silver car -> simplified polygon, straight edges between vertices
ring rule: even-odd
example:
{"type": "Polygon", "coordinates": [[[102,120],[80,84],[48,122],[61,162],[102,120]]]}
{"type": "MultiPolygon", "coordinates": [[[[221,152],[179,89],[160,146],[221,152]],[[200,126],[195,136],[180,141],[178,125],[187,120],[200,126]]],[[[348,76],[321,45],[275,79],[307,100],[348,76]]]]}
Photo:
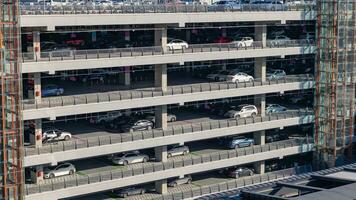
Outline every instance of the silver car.
{"type": "Polygon", "coordinates": [[[139,163],[143,163],[149,161],[149,156],[144,154],[142,154],[137,151],[133,152],[132,152],[120,154],[115,155],[111,157],[111,161],[115,164],[119,165],[123,165],[125,166],[130,164],[139,163]]]}
{"type": "Polygon", "coordinates": [[[230,118],[234,118],[239,119],[237,118],[253,117],[257,115],[258,113],[258,111],[256,107],[257,106],[244,104],[239,106],[235,109],[234,110],[230,110],[224,114],[224,116],[230,118]]]}
{"type": "Polygon", "coordinates": [[[185,155],[189,153],[189,147],[184,145],[175,145],[171,147],[167,152],[167,157],[177,156],[181,155],[185,155]]]}
{"type": "MultiPolygon", "coordinates": [[[[176,115],[172,114],[167,114],[167,122],[175,122],[177,119],[176,115]]],[[[146,117],[146,119],[152,121],[154,124],[155,122],[155,117],[154,115],[150,115],[146,117]]]]}
{"type": "Polygon", "coordinates": [[[73,175],[76,171],[76,170],[75,166],[70,163],[64,163],[57,166],[54,166],[48,167],[44,169],[44,178],[48,179],[51,178],[60,177],[58,176],[73,175]]]}
{"type": "Polygon", "coordinates": [[[192,180],[192,179],[190,175],[188,175],[182,178],[177,178],[170,181],[169,181],[167,185],[170,187],[175,187],[179,185],[187,184],[191,184],[192,180]]]}
{"type": "Polygon", "coordinates": [[[120,190],[116,191],[114,191],[115,194],[120,197],[124,198],[128,196],[138,195],[141,194],[141,195],[145,193],[145,189],[143,188],[127,187],[129,188],[124,188],[120,190]]]}

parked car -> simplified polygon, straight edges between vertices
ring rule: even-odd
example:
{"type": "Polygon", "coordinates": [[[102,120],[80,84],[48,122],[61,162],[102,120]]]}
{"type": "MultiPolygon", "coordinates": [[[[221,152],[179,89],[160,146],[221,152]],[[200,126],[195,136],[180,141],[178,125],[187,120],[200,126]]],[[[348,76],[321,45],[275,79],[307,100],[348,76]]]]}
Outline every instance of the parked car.
{"type": "Polygon", "coordinates": [[[189,175],[186,176],[182,178],[178,178],[171,180],[169,180],[167,185],[170,187],[175,187],[179,185],[187,184],[191,184],[192,180],[191,176],[189,175]]]}
{"type": "Polygon", "coordinates": [[[225,70],[223,71],[222,71],[214,78],[218,81],[226,81],[227,80],[227,76],[231,73],[230,72],[225,70]]]}
{"type": "Polygon", "coordinates": [[[265,141],[268,143],[279,141],[286,140],[290,139],[289,138],[288,134],[284,133],[272,133],[274,134],[270,134],[266,135],[266,137],[265,141]]]}
{"type": "Polygon", "coordinates": [[[216,43],[220,44],[229,43],[231,42],[231,39],[228,38],[223,36],[220,36],[220,37],[214,40],[213,42],[216,43]]]}
{"type": "Polygon", "coordinates": [[[73,175],[76,171],[76,169],[74,165],[70,163],[64,163],[57,166],[53,166],[47,167],[44,169],[44,178],[49,179],[61,176],[69,175],[73,175]]]}
{"type": "Polygon", "coordinates": [[[85,83],[89,81],[96,81],[103,82],[106,77],[106,76],[108,72],[107,70],[94,70],[92,71],[87,75],[80,76],[82,82],[85,83]]]}
{"type": "Polygon", "coordinates": [[[125,116],[119,116],[113,120],[106,123],[105,124],[105,129],[109,132],[115,132],[113,133],[123,132],[122,126],[129,124],[134,123],[132,118],[125,116]]]}
{"type": "Polygon", "coordinates": [[[118,196],[122,198],[124,198],[128,196],[139,195],[145,194],[145,190],[144,188],[128,187],[126,188],[125,188],[112,192],[114,193],[118,196]]]}
{"type": "Polygon", "coordinates": [[[237,136],[235,137],[230,137],[220,138],[219,140],[219,144],[229,148],[234,149],[240,148],[247,147],[254,145],[254,139],[243,137],[245,136],[237,136]]]}
{"type": "Polygon", "coordinates": [[[141,153],[137,151],[134,152],[122,153],[114,155],[111,158],[111,160],[114,164],[119,165],[123,165],[125,166],[130,164],[139,163],[143,163],[149,161],[149,156],[141,153]]]}
{"type": "Polygon", "coordinates": [[[286,10],[287,6],[285,5],[284,5],[283,1],[269,0],[264,0],[260,1],[255,1],[252,3],[258,5],[262,8],[266,10],[286,10]]]}
{"type": "Polygon", "coordinates": [[[225,9],[238,10],[240,10],[242,7],[241,3],[239,1],[225,0],[222,0],[218,1],[214,3],[213,2],[213,6],[216,6],[221,7],[225,9]]]}
{"type": "Polygon", "coordinates": [[[106,115],[98,116],[90,118],[89,122],[92,124],[97,124],[104,125],[110,122],[111,122],[117,118],[121,116],[122,116],[122,114],[117,112],[108,112],[106,115]]]}
{"type": "Polygon", "coordinates": [[[129,123],[122,125],[121,128],[122,132],[140,131],[149,130],[153,128],[154,126],[153,122],[149,120],[143,119],[144,120],[130,121],[129,122],[129,123]]]}
{"type": "Polygon", "coordinates": [[[237,107],[234,110],[230,110],[224,114],[225,117],[232,118],[239,118],[252,117],[257,115],[258,113],[258,111],[256,107],[257,106],[244,104],[237,107]]]}
{"type": "Polygon", "coordinates": [[[42,133],[42,140],[43,142],[47,142],[63,140],[67,141],[68,140],[72,138],[72,134],[68,132],[66,132],[56,129],[49,129],[51,130],[47,130],[42,133]]]}
{"type": "MultiPolygon", "coordinates": [[[[177,119],[176,115],[172,114],[167,114],[167,122],[175,122],[177,119]]],[[[149,115],[145,118],[148,120],[154,123],[155,125],[155,116],[153,115],[149,115]]]]}
{"type": "Polygon", "coordinates": [[[175,39],[171,41],[167,44],[168,51],[169,50],[184,50],[188,48],[189,47],[187,42],[183,41],[184,40],[175,39]]]}
{"type": "Polygon", "coordinates": [[[266,113],[268,114],[273,113],[279,113],[287,111],[287,108],[278,104],[271,104],[267,105],[266,109],[266,113]]]}
{"type": "Polygon", "coordinates": [[[286,72],[284,70],[276,69],[271,69],[267,70],[267,79],[269,80],[273,80],[284,79],[286,76],[286,72]]]}
{"type": "Polygon", "coordinates": [[[271,39],[270,43],[272,47],[276,46],[280,46],[288,44],[288,43],[291,39],[289,37],[282,35],[278,35],[280,36],[276,36],[272,41],[271,39]]]}
{"type": "Polygon", "coordinates": [[[237,41],[233,41],[232,43],[237,47],[252,47],[254,42],[253,38],[251,37],[243,37],[241,40],[237,41]]]}
{"type": "Polygon", "coordinates": [[[64,93],[64,89],[56,85],[52,84],[53,85],[48,85],[44,87],[43,87],[41,91],[42,97],[57,96],[62,95],[64,93]]]}
{"type": "Polygon", "coordinates": [[[253,170],[246,167],[238,167],[238,168],[230,170],[228,173],[228,176],[234,178],[238,179],[239,178],[248,176],[252,176],[254,174],[253,170]]]}
{"type": "Polygon", "coordinates": [[[218,80],[218,76],[219,74],[224,72],[226,70],[217,70],[215,71],[214,71],[211,73],[207,75],[207,79],[210,80],[218,81],[216,80],[218,80]]]}
{"type": "Polygon", "coordinates": [[[167,153],[167,157],[177,156],[181,155],[185,155],[189,153],[189,147],[184,145],[174,145],[169,149],[168,149],[167,153]]]}
{"type": "Polygon", "coordinates": [[[245,73],[241,72],[235,73],[237,72],[233,72],[231,73],[227,76],[226,81],[234,83],[249,82],[253,82],[254,80],[255,79],[251,76],[245,73]]]}

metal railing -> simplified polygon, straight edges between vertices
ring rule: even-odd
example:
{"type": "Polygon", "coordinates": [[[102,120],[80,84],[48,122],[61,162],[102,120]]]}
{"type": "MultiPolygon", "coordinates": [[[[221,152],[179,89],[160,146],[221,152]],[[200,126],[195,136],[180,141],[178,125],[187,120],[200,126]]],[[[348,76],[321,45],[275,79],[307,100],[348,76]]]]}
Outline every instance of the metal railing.
{"type": "Polygon", "coordinates": [[[305,117],[309,123],[313,121],[312,116],[313,118],[314,111],[307,108],[306,109],[297,111],[288,111],[284,113],[279,113],[269,114],[263,117],[259,116],[247,118],[235,119],[228,119],[187,124],[185,125],[177,125],[168,127],[166,130],[159,129],[155,129],[143,131],[122,133],[108,136],[100,136],[90,137],[83,139],[77,139],[69,141],[65,141],[56,143],[45,144],[41,147],[36,148],[30,147],[25,147],[24,150],[25,156],[29,156],[76,150],[77,149],[89,148],[98,146],[109,145],[148,139],[178,135],[189,133],[205,131],[223,128],[232,127],[277,120],[299,117],[305,117]]]}
{"type": "Polygon", "coordinates": [[[38,57],[32,52],[27,53],[27,52],[22,53],[22,62],[56,61],[71,60],[96,59],[107,58],[130,57],[144,56],[165,55],[191,53],[216,52],[223,51],[235,51],[256,49],[273,48],[301,47],[309,47],[314,44],[314,40],[295,40],[281,41],[271,40],[267,42],[265,47],[261,41],[256,41],[250,46],[246,46],[235,43],[228,43],[218,44],[214,43],[210,44],[194,44],[190,45],[187,49],[183,48],[179,50],[166,50],[161,47],[156,46],[148,47],[139,47],[121,48],[101,49],[79,50],[66,50],[46,52],[41,52],[40,57],[38,57]]]}
{"type": "Polygon", "coordinates": [[[133,167],[129,167],[122,169],[113,170],[100,172],[87,175],[76,175],[65,177],[64,179],[46,180],[40,184],[32,184],[26,185],[26,193],[27,195],[44,192],[57,190],[65,188],[72,187],[117,179],[131,177],[144,174],[176,168],[187,167],[185,166],[197,165],[205,163],[228,159],[275,150],[289,148],[291,147],[307,145],[307,147],[301,149],[301,152],[307,152],[312,150],[312,147],[309,148],[309,144],[313,146],[313,138],[303,138],[301,139],[295,139],[271,143],[263,145],[256,145],[244,148],[220,151],[207,154],[183,156],[179,158],[170,159],[166,162],[154,162],[144,163],[141,165],[133,167]]]}
{"type": "Polygon", "coordinates": [[[247,4],[232,8],[232,7],[217,6],[211,5],[166,5],[168,4],[162,5],[113,5],[109,6],[91,5],[76,5],[73,4],[69,5],[58,6],[44,5],[21,5],[21,15],[54,15],[77,14],[122,14],[145,13],[186,13],[209,12],[248,12],[255,11],[253,12],[266,11],[311,11],[315,10],[315,5],[306,4],[300,5],[280,5],[276,6],[270,5],[259,5],[247,4]]]}
{"type": "MultiPolygon", "coordinates": [[[[301,75],[289,75],[284,78],[280,79],[275,79],[269,80],[262,82],[260,78],[250,82],[235,83],[223,82],[216,82],[196,84],[187,85],[179,86],[172,86],[168,87],[167,92],[159,91],[159,88],[151,88],[132,90],[120,91],[101,93],[96,93],[79,95],[55,97],[42,98],[41,100],[23,100],[23,110],[47,108],[61,107],[66,106],[89,104],[115,101],[154,97],[163,96],[175,95],[204,92],[227,90],[251,87],[263,86],[298,82],[303,83],[313,81],[315,80],[311,74],[305,74],[301,75]]],[[[314,83],[310,85],[306,85],[304,89],[312,88],[314,87],[314,83]]]]}

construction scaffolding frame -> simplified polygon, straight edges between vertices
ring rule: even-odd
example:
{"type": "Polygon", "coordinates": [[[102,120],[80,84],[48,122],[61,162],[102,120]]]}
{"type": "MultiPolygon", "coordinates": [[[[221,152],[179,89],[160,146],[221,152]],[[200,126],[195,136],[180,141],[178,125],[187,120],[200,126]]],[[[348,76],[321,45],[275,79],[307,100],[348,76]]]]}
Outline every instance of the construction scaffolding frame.
{"type": "Polygon", "coordinates": [[[1,15],[0,26],[0,53],[1,99],[1,166],[0,164],[1,172],[1,198],[5,200],[20,200],[24,199],[24,181],[23,158],[23,144],[22,107],[22,92],[20,64],[19,56],[20,50],[20,35],[19,12],[19,2],[16,0],[1,0],[0,17],[1,15]]]}
{"type": "Polygon", "coordinates": [[[355,59],[355,18],[356,12],[355,8],[356,0],[317,0],[317,23],[316,27],[317,35],[316,76],[315,105],[315,143],[317,146],[317,157],[318,163],[317,167],[322,168],[330,167],[346,161],[343,155],[347,152],[347,157],[351,160],[352,152],[352,144],[354,133],[355,93],[355,82],[354,71],[356,70],[355,59]]]}

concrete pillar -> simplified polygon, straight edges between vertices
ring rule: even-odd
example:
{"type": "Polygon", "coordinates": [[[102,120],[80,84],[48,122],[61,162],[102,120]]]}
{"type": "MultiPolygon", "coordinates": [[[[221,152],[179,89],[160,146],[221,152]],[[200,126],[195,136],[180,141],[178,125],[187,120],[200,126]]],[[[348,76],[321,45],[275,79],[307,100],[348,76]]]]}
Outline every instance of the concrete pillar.
{"type": "Polygon", "coordinates": [[[188,45],[191,39],[191,30],[187,29],[186,30],[185,34],[186,32],[186,42],[188,42],[188,45]]]}
{"type": "Polygon", "coordinates": [[[35,31],[34,33],[33,31],[33,46],[34,60],[40,59],[41,57],[41,52],[40,37],[40,32],[35,31]]]}
{"type": "Polygon", "coordinates": [[[264,83],[266,80],[266,57],[261,57],[263,58],[255,58],[254,67],[254,78],[260,80],[262,80],[264,83]]]}
{"type": "MultiPolygon", "coordinates": [[[[162,146],[160,147],[155,147],[155,157],[157,162],[166,162],[167,160],[167,146],[162,146]]],[[[155,181],[155,188],[156,192],[160,194],[164,194],[168,192],[167,187],[167,180],[158,180],[160,181],[155,181]]]]}
{"type": "Polygon", "coordinates": [[[36,166],[33,168],[31,168],[31,173],[30,171],[31,177],[31,181],[34,183],[39,183],[43,181],[43,166],[36,166]]]}
{"type": "Polygon", "coordinates": [[[41,147],[42,145],[42,119],[36,119],[34,124],[35,125],[35,129],[33,133],[30,133],[30,144],[36,147],[41,147]]]}
{"type": "MultiPolygon", "coordinates": [[[[266,58],[264,57],[262,58],[255,58],[254,69],[254,76],[256,80],[265,82],[266,80],[266,58]]],[[[265,94],[259,94],[261,95],[256,95],[254,100],[255,105],[258,107],[260,115],[263,116],[265,116],[265,111],[266,105],[265,94]]]]}
{"type": "Polygon", "coordinates": [[[28,98],[31,99],[35,99],[37,102],[41,100],[41,73],[30,73],[28,79],[29,77],[29,84],[33,84],[33,88],[30,88],[28,91],[28,98]]]}
{"type": "MultiPolygon", "coordinates": [[[[165,64],[155,65],[155,87],[158,91],[167,92],[167,65],[165,64]]],[[[163,52],[167,52],[167,28],[161,25],[157,25],[155,31],[154,38],[155,46],[159,46],[162,47],[163,52]]],[[[166,129],[167,127],[167,105],[160,106],[155,106],[155,128],[159,128],[166,129]]],[[[155,147],[155,155],[156,161],[161,162],[167,162],[167,146],[162,146],[160,147],[155,147]]],[[[155,188],[157,193],[163,194],[167,193],[167,180],[160,180],[155,182],[155,188]]]]}
{"type": "Polygon", "coordinates": [[[120,73],[119,78],[120,81],[119,82],[125,86],[130,86],[131,82],[131,67],[129,66],[125,67],[124,68],[124,72],[122,73],[120,73]]]}
{"type": "Polygon", "coordinates": [[[158,180],[160,181],[156,181],[155,184],[155,188],[156,192],[160,194],[164,194],[168,192],[167,185],[167,180],[158,180]]]}
{"type": "MultiPolygon", "coordinates": [[[[254,135],[254,140],[256,145],[264,145],[265,143],[265,131],[257,131],[259,132],[254,132],[253,137],[254,135]]],[[[265,161],[254,162],[254,167],[255,173],[260,174],[264,174],[265,172],[265,161]]]]}
{"type": "Polygon", "coordinates": [[[262,42],[262,47],[266,47],[267,41],[267,26],[266,24],[256,23],[255,24],[255,36],[254,41],[262,42]]]}

